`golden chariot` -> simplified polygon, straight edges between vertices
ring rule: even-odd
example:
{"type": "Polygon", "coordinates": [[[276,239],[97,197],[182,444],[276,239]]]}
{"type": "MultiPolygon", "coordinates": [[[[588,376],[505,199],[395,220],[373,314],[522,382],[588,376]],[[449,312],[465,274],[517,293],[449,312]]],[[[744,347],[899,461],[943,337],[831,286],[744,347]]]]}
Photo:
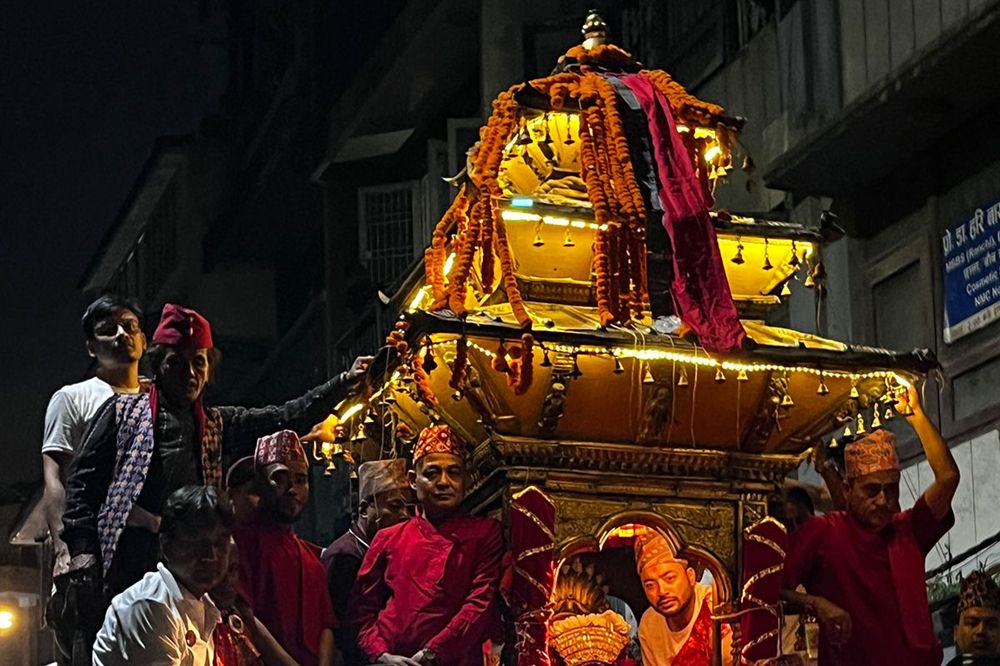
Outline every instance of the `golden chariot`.
{"type": "MultiPolygon", "coordinates": [[[[462,175],[454,179],[459,193],[436,229],[425,257],[393,298],[403,314],[388,342],[396,352],[385,367],[384,383],[364,404],[342,405],[337,421],[356,460],[408,455],[418,433],[431,423],[447,423],[466,441],[474,470],[474,487],[466,503],[472,512],[496,516],[510,528],[518,516],[535,522],[537,540],[518,543],[525,530],[510,534],[515,579],[548,596],[543,603],[513,603],[519,662],[541,664],[558,652],[565,664],[610,663],[622,647],[617,624],[608,623],[603,645],[578,626],[576,648],[561,648],[549,631],[558,621],[604,614],[612,597],[638,608],[643,592],[629,576],[630,539],[643,530],[656,530],[712,581],[718,619],[741,606],[744,530],[766,518],[769,498],[823,436],[875,426],[893,416],[892,397],[934,365],[928,355],[854,346],[765,324],[765,316],[797,289],[823,289],[823,246],[843,235],[828,215],[809,226],[708,211],[730,292],[748,341],[737,350],[711,351],[677,317],[653,317],[646,283],[647,232],[661,223],[640,197],[628,144],[622,141],[623,111],[595,74],[638,73],[667,99],[696,174],[710,193],[734,167],[733,152],[742,121],[688,94],[664,72],[645,70],[622,50],[606,43],[604,22],[593,13],[584,27],[585,41],[565,54],[552,76],[518,85],[501,94],[462,175]],[[548,519],[518,503],[528,492],[550,507],[548,519]],[[551,563],[551,576],[544,581],[526,571],[530,558],[551,563]]],[[[751,638],[734,641],[734,653],[751,638]]]]}

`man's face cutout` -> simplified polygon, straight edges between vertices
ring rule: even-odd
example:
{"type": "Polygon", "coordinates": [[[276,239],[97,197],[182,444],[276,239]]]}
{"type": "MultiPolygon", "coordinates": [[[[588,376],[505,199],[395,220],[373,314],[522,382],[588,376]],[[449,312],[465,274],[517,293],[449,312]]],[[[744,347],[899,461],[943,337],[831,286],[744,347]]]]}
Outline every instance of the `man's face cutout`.
{"type": "Polygon", "coordinates": [[[651,605],[662,615],[669,618],[686,610],[692,602],[694,595],[695,571],[680,561],[658,563],[654,562],[645,567],[641,574],[642,583],[647,598],[651,605]]]}
{"type": "Polygon", "coordinates": [[[980,607],[970,607],[962,611],[959,618],[959,622],[954,631],[954,638],[961,654],[986,657],[995,657],[1000,656],[1000,614],[990,608],[980,607]]]}

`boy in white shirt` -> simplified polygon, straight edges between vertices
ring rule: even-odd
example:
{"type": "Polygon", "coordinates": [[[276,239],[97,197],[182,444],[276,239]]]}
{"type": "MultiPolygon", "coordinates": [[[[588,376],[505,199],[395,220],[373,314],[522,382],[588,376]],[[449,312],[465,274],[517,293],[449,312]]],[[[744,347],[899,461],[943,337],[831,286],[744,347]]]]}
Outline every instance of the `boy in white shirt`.
{"type": "Polygon", "coordinates": [[[139,663],[144,666],[213,666],[215,659],[214,631],[222,615],[207,593],[224,580],[228,572],[231,534],[234,519],[228,504],[213,486],[186,486],[169,496],[162,512],[159,537],[164,559],[154,571],[113,599],[93,647],[93,666],[115,666],[139,663]]]}
{"type": "MultiPolygon", "coordinates": [[[[64,484],[69,466],[80,449],[89,425],[99,408],[117,393],[137,393],[140,389],[138,364],[146,348],[146,338],[142,330],[142,313],[136,305],[110,296],[102,296],[87,308],[82,319],[88,354],[96,360],[96,376],[81,382],[64,386],[54,393],[47,408],[41,450],[43,462],[44,492],[42,501],[54,551],[53,574],[56,578],[68,570],[71,560],[67,546],[61,539],[65,498],[64,484]]],[[[88,606],[90,600],[77,598],[79,594],[65,584],[57,585],[47,611],[47,620],[55,631],[61,664],[65,666],[90,666],[90,650],[99,621],[87,622],[77,614],[79,610],[88,606]]]]}

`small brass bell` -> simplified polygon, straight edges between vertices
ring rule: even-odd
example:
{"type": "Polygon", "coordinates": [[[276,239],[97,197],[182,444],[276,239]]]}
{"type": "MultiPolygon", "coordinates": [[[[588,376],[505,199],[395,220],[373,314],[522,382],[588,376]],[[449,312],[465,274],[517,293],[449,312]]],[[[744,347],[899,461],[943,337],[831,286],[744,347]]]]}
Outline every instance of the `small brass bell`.
{"type": "Polygon", "coordinates": [[[857,417],[857,424],[856,435],[863,435],[867,433],[864,421],[863,414],[859,413],[857,417]]]}
{"type": "Polygon", "coordinates": [[[686,368],[682,367],[680,376],[676,384],[680,387],[685,387],[689,385],[689,382],[687,374],[686,368]]]}
{"type": "Polygon", "coordinates": [[[825,383],[823,376],[821,375],[819,384],[816,391],[818,395],[824,395],[822,396],[828,395],[830,391],[828,387],[825,383]]]}
{"type": "Polygon", "coordinates": [[[882,425],[878,412],[876,407],[873,413],[873,419],[871,423],[871,426],[873,430],[881,427],[882,425]]]}
{"type": "Polygon", "coordinates": [[[762,270],[769,271],[773,269],[773,266],[769,259],[768,255],[765,251],[764,265],[763,263],[762,270]]]}
{"type": "Polygon", "coordinates": [[[737,380],[742,382],[744,381],[748,381],[748,375],[745,369],[740,369],[738,373],[737,380]]]}
{"type": "Polygon", "coordinates": [[[838,441],[836,438],[832,438],[829,447],[831,449],[837,448],[839,445],[838,441]]]}
{"type": "Polygon", "coordinates": [[[786,297],[791,296],[792,292],[787,281],[782,285],[781,296],[786,297]]]}
{"type": "Polygon", "coordinates": [[[796,243],[793,240],[792,245],[792,252],[791,257],[788,262],[788,265],[794,268],[797,268],[801,262],[798,256],[796,243]]]}
{"type": "Polygon", "coordinates": [[[852,436],[849,425],[845,427],[843,435],[846,439],[852,436]]]}
{"type": "Polygon", "coordinates": [[[856,385],[852,385],[852,387],[849,396],[852,399],[858,399],[860,396],[856,385]]]}
{"type": "Polygon", "coordinates": [[[648,366],[647,365],[643,381],[646,384],[651,384],[655,383],[655,380],[648,366]]]}
{"type": "Polygon", "coordinates": [[[545,244],[543,239],[541,233],[542,224],[540,223],[536,226],[534,239],[532,243],[534,247],[540,247],[545,244]]]}
{"type": "Polygon", "coordinates": [[[785,408],[789,408],[794,406],[795,404],[789,393],[785,393],[780,404],[781,407],[785,408]]]}
{"type": "Polygon", "coordinates": [[[888,408],[887,408],[884,415],[884,420],[889,421],[895,418],[895,414],[891,407],[890,407],[888,408]]]}
{"type": "Polygon", "coordinates": [[[619,358],[615,357],[615,366],[612,374],[618,375],[624,373],[624,369],[621,363],[619,358]]]}
{"type": "Polygon", "coordinates": [[[745,263],[743,256],[743,247],[742,243],[738,243],[737,247],[737,251],[735,255],[731,260],[731,262],[737,265],[741,265],[745,263]]]}
{"type": "Polygon", "coordinates": [[[715,377],[715,381],[719,383],[726,381],[726,377],[721,366],[719,366],[716,373],[715,377]]]}
{"type": "Polygon", "coordinates": [[[543,352],[543,359],[539,366],[544,367],[551,367],[552,365],[551,361],[549,357],[549,352],[546,348],[543,352]]]}
{"type": "Polygon", "coordinates": [[[575,246],[575,242],[573,240],[571,236],[570,230],[567,226],[564,237],[563,247],[571,247],[575,246]]]}

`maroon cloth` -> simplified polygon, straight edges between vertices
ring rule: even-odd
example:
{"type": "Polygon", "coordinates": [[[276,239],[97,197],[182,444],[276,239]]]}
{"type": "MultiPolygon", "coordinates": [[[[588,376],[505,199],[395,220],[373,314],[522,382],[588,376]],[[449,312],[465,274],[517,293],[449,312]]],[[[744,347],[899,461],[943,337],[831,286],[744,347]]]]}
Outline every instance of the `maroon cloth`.
{"type": "Polygon", "coordinates": [[[322,632],[326,629],[336,630],[337,624],[326,583],[326,573],[319,559],[316,547],[300,539],[291,531],[277,527],[257,523],[234,529],[234,537],[239,547],[240,561],[240,586],[256,616],[270,631],[281,646],[302,666],[316,666],[322,632]]]}
{"type": "Polygon", "coordinates": [[[542,491],[530,486],[511,500],[510,520],[513,573],[510,594],[510,605],[514,613],[518,640],[518,666],[548,666],[550,660],[547,648],[547,624],[550,613],[548,606],[554,581],[554,533],[556,518],[555,507],[542,491]]]}
{"type": "Polygon", "coordinates": [[[152,342],[169,345],[183,349],[209,349],[213,347],[211,329],[208,321],[196,311],[174,304],[167,303],[163,308],[160,321],[153,335],[152,342]]]}
{"type": "Polygon", "coordinates": [[[774,657],[778,652],[777,647],[781,637],[779,619],[763,608],[776,608],[780,601],[784,560],[788,545],[788,536],[784,527],[772,518],[766,518],[747,528],[744,540],[744,576],[741,600],[742,608],[756,608],[761,609],[743,616],[741,623],[742,646],[747,646],[761,638],[760,642],[745,650],[744,656],[751,662],[774,657]]]}
{"type": "Polygon", "coordinates": [[[820,666],[856,666],[860,664],[894,664],[910,666],[940,666],[944,654],[931,629],[924,577],[925,556],[954,523],[954,515],[950,510],[943,520],[936,520],[922,495],[912,509],[897,514],[892,525],[879,533],[863,527],[845,511],[810,518],[793,535],[785,564],[784,587],[792,590],[801,582],[809,594],[824,597],[851,614],[853,631],[848,643],[834,647],[829,641],[827,632],[820,631],[820,666]],[[900,601],[909,605],[901,612],[900,601]]]}
{"type": "Polygon", "coordinates": [[[670,239],[674,269],[672,292],[676,313],[698,336],[700,343],[710,351],[731,351],[740,349],[746,336],[735,307],[704,193],[686,148],[676,130],[676,125],[666,99],[644,75],[624,75],[621,79],[634,93],[646,117],[658,173],[659,196],[664,210],[663,223],[670,239]]]}
{"type": "Polygon", "coordinates": [[[500,620],[498,592],[504,548],[500,525],[496,520],[459,514],[435,526],[419,513],[415,518],[378,532],[362,564],[352,596],[354,620],[358,629],[359,646],[373,664],[383,652],[410,657],[422,649],[429,648],[435,653],[435,666],[481,666],[483,662],[483,643],[499,633],[500,620]]]}
{"type": "Polygon", "coordinates": [[[254,456],[254,467],[258,469],[274,463],[286,464],[291,461],[308,462],[306,454],[296,433],[290,430],[283,430],[258,439],[254,456]]]}

